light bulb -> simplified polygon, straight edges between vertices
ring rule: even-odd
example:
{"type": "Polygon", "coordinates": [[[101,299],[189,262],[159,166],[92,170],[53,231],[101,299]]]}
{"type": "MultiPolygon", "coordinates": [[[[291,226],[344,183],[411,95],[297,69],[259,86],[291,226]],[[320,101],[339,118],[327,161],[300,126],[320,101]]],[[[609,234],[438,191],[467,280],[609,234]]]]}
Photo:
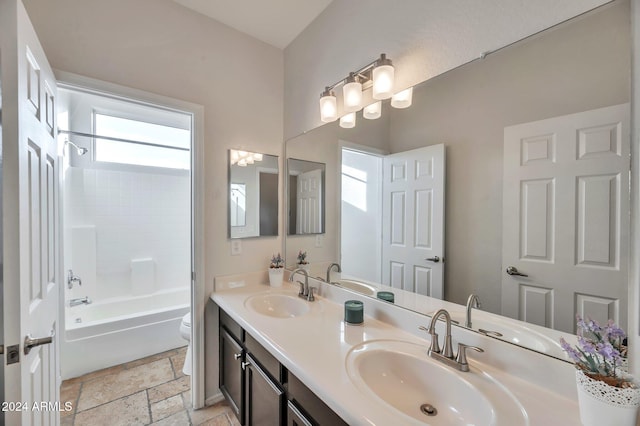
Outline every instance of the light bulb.
{"type": "Polygon", "coordinates": [[[245,159],[247,165],[253,165],[254,163],[254,158],[252,154],[249,154],[245,159]]]}
{"type": "Polygon", "coordinates": [[[263,154],[259,153],[255,153],[254,152],[253,157],[254,160],[259,162],[263,160],[263,154]]]}
{"type": "Polygon", "coordinates": [[[381,115],[381,100],[367,106],[363,109],[363,117],[366,119],[376,119],[380,117],[381,115]]]}
{"type": "Polygon", "coordinates": [[[410,107],[412,103],[412,99],[413,87],[404,90],[394,95],[391,100],[391,106],[399,109],[410,107]]]}
{"type": "Polygon", "coordinates": [[[353,74],[349,74],[351,75],[347,79],[347,83],[343,87],[344,109],[345,112],[355,112],[361,109],[362,105],[362,85],[353,74]]]}
{"type": "Polygon", "coordinates": [[[351,128],[355,127],[356,123],[356,116],[355,112],[352,112],[341,117],[340,120],[340,127],[345,128],[351,128]]]}
{"type": "Polygon", "coordinates": [[[241,167],[246,167],[247,165],[247,163],[245,158],[241,158],[243,159],[238,160],[237,165],[241,167]]]}
{"type": "Polygon", "coordinates": [[[322,95],[320,99],[320,106],[321,122],[334,122],[337,118],[337,103],[336,99],[335,94],[331,91],[326,90],[322,95]]]}
{"type": "Polygon", "coordinates": [[[238,152],[235,150],[230,150],[230,155],[231,165],[236,164],[239,158],[238,152]]]}
{"type": "Polygon", "coordinates": [[[393,94],[394,78],[394,68],[391,62],[391,60],[387,59],[385,54],[382,54],[376,65],[373,69],[372,75],[373,83],[373,91],[372,95],[374,99],[381,100],[390,98],[393,94]]]}

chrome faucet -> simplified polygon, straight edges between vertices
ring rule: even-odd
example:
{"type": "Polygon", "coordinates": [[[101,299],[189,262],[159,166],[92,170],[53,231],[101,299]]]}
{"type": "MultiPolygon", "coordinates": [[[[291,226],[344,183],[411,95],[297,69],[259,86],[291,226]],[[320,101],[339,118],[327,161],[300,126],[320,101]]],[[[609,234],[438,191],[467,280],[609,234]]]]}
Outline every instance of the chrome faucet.
{"type": "Polygon", "coordinates": [[[82,282],[81,278],[73,273],[72,269],[69,269],[67,275],[67,285],[69,289],[72,289],[74,284],[78,284],[78,286],[82,286],[82,282]]]}
{"type": "Polygon", "coordinates": [[[337,272],[342,272],[341,270],[341,266],[337,263],[333,263],[327,268],[326,277],[326,282],[328,283],[332,282],[330,280],[330,275],[332,268],[336,267],[337,272]]]}
{"type": "Polygon", "coordinates": [[[465,327],[470,328],[472,328],[471,313],[473,307],[477,308],[478,310],[481,306],[478,296],[474,294],[471,294],[468,299],[467,301],[466,308],[466,312],[465,327]]]}
{"type": "Polygon", "coordinates": [[[469,372],[469,367],[466,355],[466,350],[471,349],[480,352],[485,352],[481,348],[467,345],[462,343],[458,343],[458,353],[456,357],[453,356],[451,329],[451,318],[449,313],[444,309],[440,309],[433,315],[428,329],[422,326],[419,327],[420,329],[428,332],[431,336],[431,343],[428,352],[428,356],[434,359],[463,372],[469,372]],[[438,335],[435,330],[436,324],[440,317],[443,316],[446,323],[446,331],[444,343],[444,349],[441,350],[438,341],[438,335]]]}
{"type": "Polygon", "coordinates": [[[72,307],[77,306],[83,304],[87,304],[87,305],[92,303],[91,299],[88,298],[88,296],[86,296],[82,298],[69,299],[69,307],[72,307]]]}
{"type": "Polygon", "coordinates": [[[306,300],[311,302],[315,300],[313,292],[314,292],[314,288],[309,287],[308,277],[308,273],[305,269],[301,268],[297,268],[290,273],[289,280],[291,282],[293,282],[294,275],[297,273],[302,273],[304,276],[304,282],[299,282],[300,286],[300,290],[298,296],[302,298],[306,298],[306,300]]]}

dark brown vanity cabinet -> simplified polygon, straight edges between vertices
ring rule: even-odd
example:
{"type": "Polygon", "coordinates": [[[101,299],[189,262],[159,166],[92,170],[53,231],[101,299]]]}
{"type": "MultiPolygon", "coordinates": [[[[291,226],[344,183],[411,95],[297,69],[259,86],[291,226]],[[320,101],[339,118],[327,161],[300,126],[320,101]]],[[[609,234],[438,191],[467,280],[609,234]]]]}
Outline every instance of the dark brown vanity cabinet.
{"type": "Polygon", "coordinates": [[[220,308],[220,389],[243,426],[316,426],[320,425],[341,426],[348,425],[298,379],[281,365],[279,361],[220,308]]]}
{"type": "Polygon", "coordinates": [[[284,409],[285,395],[282,377],[285,373],[277,360],[249,335],[233,320],[224,311],[220,310],[220,365],[220,389],[242,425],[249,426],[282,426],[285,421],[284,409]]]}

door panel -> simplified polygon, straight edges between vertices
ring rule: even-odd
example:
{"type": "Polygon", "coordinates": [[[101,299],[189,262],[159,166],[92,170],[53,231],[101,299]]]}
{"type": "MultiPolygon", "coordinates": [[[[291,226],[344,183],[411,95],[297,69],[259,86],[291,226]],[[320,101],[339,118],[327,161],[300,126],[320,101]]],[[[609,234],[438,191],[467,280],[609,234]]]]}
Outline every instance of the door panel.
{"type": "Polygon", "coordinates": [[[383,162],[383,201],[382,282],[393,287],[438,298],[444,297],[443,276],[444,270],[442,261],[433,262],[426,259],[438,257],[441,261],[444,253],[444,192],[445,154],[444,145],[440,144],[386,156],[383,162]]]}
{"type": "Polygon", "coordinates": [[[502,313],[510,317],[569,332],[575,333],[576,314],[603,322],[611,318],[625,328],[627,315],[628,234],[629,222],[629,103],[504,128],[502,313]],[[508,266],[514,266],[528,277],[505,274],[508,266]]]}
{"type": "Polygon", "coordinates": [[[58,262],[59,239],[58,164],[55,115],[56,81],[21,1],[14,0],[0,2],[0,47],[2,74],[3,104],[2,108],[3,174],[2,180],[4,228],[3,243],[5,256],[3,297],[5,345],[20,345],[20,362],[5,366],[5,400],[10,401],[22,401],[30,407],[28,411],[6,413],[6,424],[42,425],[59,424],[58,410],[33,410],[33,404],[59,401],[59,352],[55,336],[51,345],[33,347],[27,354],[24,343],[26,337],[41,338],[57,334],[57,327],[60,272],[58,262]]]}

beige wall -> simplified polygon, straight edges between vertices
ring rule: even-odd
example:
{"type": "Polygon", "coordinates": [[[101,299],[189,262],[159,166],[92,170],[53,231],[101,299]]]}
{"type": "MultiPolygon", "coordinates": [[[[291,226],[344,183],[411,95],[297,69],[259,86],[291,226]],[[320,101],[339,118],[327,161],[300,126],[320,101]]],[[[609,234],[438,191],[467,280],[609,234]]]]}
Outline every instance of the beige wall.
{"type": "Polygon", "coordinates": [[[496,0],[472,2],[464,0],[429,1],[421,0],[403,0],[399,2],[384,0],[353,1],[349,0],[334,0],[285,50],[285,109],[284,136],[288,139],[320,125],[318,99],[324,87],[346,77],[349,71],[353,71],[378,58],[381,53],[386,53],[396,66],[396,87],[406,88],[477,58],[484,52],[495,50],[607,2],[607,0],[541,0],[528,2],[505,0],[496,0]]]}
{"type": "MultiPolygon", "coordinates": [[[[26,8],[52,66],[57,69],[202,105],[205,112],[205,240],[206,296],[213,290],[213,276],[261,269],[266,266],[271,254],[282,249],[282,237],[242,240],[243,255],[230,256],[230,243],[227,237],[227,148],[238,148],[282,156],[283,88],[283,52],[183,7],[169,0],[81,0],[24,0],[26,8]]],[[[211,376],[215,361],[210,364],[207,396],[217,389],[217,376],[211,376]]],[[[216,337],[209,334],[208,342],[215,360],[216,337]]]]}

